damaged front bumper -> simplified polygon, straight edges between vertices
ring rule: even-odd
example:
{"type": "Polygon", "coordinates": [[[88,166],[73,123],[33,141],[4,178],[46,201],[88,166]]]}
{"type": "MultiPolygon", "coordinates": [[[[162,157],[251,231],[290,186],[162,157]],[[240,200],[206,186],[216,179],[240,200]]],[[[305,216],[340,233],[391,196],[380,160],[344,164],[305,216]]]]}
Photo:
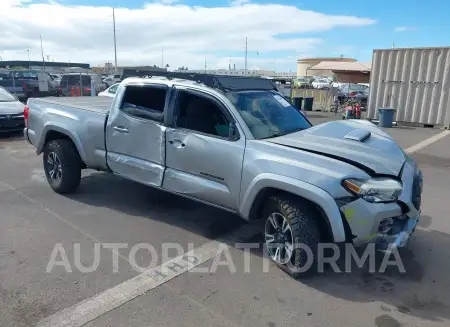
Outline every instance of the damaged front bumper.
{"type": "Polygon", "coordinates": [[[353,243],[356,245],[363,245],[369,243],[375,243],[378,250],[391,252],[394,248],[400,248],[406,245],[411,235],[414,231],[419,221],[421,212],[420,208],[421,196],[423,185],[422,174],[413,159],[408,158],[404,166],[401,177],[403,185],[403,190],[397,202],[387,203],[370,203],[360,198],[344,205],[340,209],[344,219],[346,220],[353,236],[353,243]]]}
{"type": "Polygon", "coordinates": [[[402,209],[397,203],[381,204],[377,204],[369,203],[361,199],[357,200],[342,207],[341,211],[349,226],[354,238],[352,242],[356,245],[363,245],[369,243],[375,243],[378,250],[385,251],[391,251],[395,248],[404,247],[407,243],[411,234],[414,232],[420,217],[420,211],[416,211],[413,217],[402,213],[402,209]]]}

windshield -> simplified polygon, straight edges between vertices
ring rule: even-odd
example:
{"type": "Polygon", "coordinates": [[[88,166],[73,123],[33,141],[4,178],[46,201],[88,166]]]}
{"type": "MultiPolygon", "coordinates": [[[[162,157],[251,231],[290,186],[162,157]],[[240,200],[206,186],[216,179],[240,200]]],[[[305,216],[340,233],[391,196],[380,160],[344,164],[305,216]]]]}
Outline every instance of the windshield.
{"type": "Polygon", "coordinates": [[[237,109],[255,138],[258,139],[268,138],[282,135],[309,128],[311,125],[302,114],[278,93],[271,91],[244,91],[240,92],[230,92],[226,94],[228,98],[237,109]]]}
{"type": "Polygon", "coordinates": [[[6,90],[2,88],[0,88],[0,102],[10,102],[17,101],[16,98],[12,95],[6,90]]]}
{"type": "Polygon", "coordinates": [[[14,71],[10,73],[15,76],[14,77],[14,78],[21,79],[21,78],[26,79],[38,79],[38,75],[36,71],[14,71]]]}

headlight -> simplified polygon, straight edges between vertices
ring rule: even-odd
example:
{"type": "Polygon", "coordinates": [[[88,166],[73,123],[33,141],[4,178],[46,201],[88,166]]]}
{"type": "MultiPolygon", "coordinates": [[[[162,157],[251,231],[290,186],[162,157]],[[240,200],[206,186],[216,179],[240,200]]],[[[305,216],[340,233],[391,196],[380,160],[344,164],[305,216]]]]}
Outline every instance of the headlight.
{"type": "Polygon", "coordinates": [[[376,203],[391,202],[396,201],[400,195],[402,191],[402,185],[399,181],[389,178],[374,178],[364,181],[353,179],[347,179],[343,181],[344,187],[351,192],[361,197],[365,200],[372,203],[376,203]]]}

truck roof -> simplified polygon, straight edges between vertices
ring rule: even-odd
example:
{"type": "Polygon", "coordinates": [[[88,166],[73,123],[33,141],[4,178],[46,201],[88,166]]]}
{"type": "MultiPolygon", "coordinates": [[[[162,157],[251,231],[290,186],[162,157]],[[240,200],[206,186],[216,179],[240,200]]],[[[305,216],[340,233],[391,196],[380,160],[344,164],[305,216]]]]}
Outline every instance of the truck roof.
{"type": "Polygon", "coordinates": [[[235,76],[190,73],[170,72],[141,71],[139,70],[126,70],[122,75],[122,79],[137,77],[163,80],[167,80],[182,84],[188,81],[191,86],[193,81],[198,84],[202,84],[213,89],[219,89],[224,92],[232,91],[255,90],[278,90],[272,80],[259,77],[235,76]]]}

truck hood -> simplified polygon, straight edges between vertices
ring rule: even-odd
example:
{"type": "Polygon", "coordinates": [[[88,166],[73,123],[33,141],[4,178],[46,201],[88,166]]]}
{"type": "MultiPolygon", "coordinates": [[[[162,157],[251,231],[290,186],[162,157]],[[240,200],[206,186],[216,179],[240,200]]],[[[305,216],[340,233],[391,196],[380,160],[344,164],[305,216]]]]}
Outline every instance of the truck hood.
{"type": "Polygon", "coordinates": [[[21,102],[17,101],[7,102],[1,102],[0,100],[0,114],[16,114],[23,113],[24,107],[24,106],[21,102]]]}
{"type": "Polygon", "coordinates": [[[376,125],[364,120],[347,120],[343,121],[334,121],[318,125],[308,129],[290,134],[265,140],[265,141],[277,144],[324,155],[350,163],[367,171],[372,174],[377,174],[398,176],[406,159],[406,154],[392,138],[381,130],[376,125]]]}

